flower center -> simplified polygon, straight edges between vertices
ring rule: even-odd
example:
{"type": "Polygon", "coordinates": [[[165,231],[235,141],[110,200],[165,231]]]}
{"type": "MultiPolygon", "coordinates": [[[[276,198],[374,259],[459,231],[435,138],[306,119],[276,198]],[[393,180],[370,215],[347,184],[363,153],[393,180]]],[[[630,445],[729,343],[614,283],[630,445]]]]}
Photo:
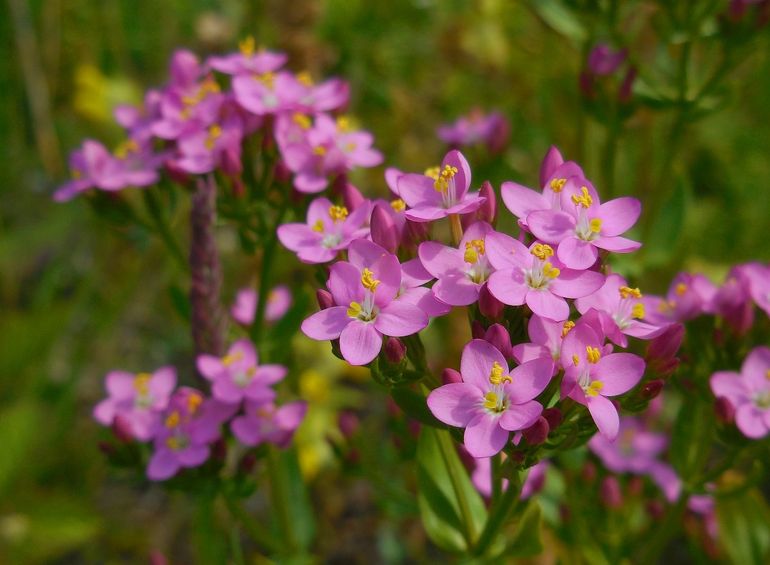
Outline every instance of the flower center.
{"type": "Polygon", "coordinates": [[[758,408],[762,409],[766,409],[770,408],[770,391],[766,391],[758,393],[754,396],[754,403],[758,408]]]}
{"type": "Polygon", "coordinates": [[[304,114],[298,112],[293,114],[292,121],[301,128],[305,130],[309,129],[312,124],[310,117],[304,114]]]}
{"type": "MultiPolygon", "coordinates": [[[[620,301],[617,312],[612,316],[619,328],[623,329],[627,328],[634,319],[641,319],[645,317],[645,309],[643,303],[634,301],[642,298],[642,294],[638,288],[633,288],[626,286],[619,287],[620,301]]],[[[666,304],[664,300],[662,304],[666,304]]]]}
{"type": "Polygon", "coordinates": [[[564,338],[575,326],[575,322],[573,321],[568,320],[564,322],[561,333],[561,337],[564,338]]]}
{"type": "Polygon", "coordinates": [[[250,367],[243,371],[238,371],[233,377],[233,382],[238,386],[242,388],[248,386],[254,378],[255,372],[255,367],[250,367]]]}
{"type": "Polygon", "coordinates": [[[394,199],[390,204],[392,209],[397,212],[403,212],[406,208],[405,202],[401,199],[400,198],[398,199],[394,199]]]}
{"type": "Polygon", "coordinates": [[[549,185],[552,191],[556,193],[560,193],[563,189],[563,188],[566,183],[567,179],[565,178],[555,178],[550,181],[549,185]]]}
{"type": "Polygon", "coordinates": [[[225,367],[228,367],[234,363],[239,361],[243,359],[243,351],[236,351],[232,353],[229,353],[220,359],[222,363],[225,367]]]}
{"type": "Polygon", "coordinates": [[[349,213],[346,207],[342,206],[331,206],[329,209],[329,215],[334,223],[338,223],[343,222],[347,218],[349,213]]]}
{"type": "Polygon", "coordinates": [[[208,134],[205,143],[205,147],[210,151],[214,149],[215,143],[217,139],[221,137],[222,133],[222,130],[220,126],[214,123],[208,130],[208,134]]]}
{"type": "Polygon", "coordinates": [[[483,407],[494,414],[499,414],[503,412],[508,408],[509,402],[508,396],[501,392],[493,391],[488,391],[483,398],[483,407]]]}
{"type": "Polygon", "coordinates": [[[584,208],[589,208],[593,204],[593,200],[586,186],[582,186],[580,195],[572,195],[571,198],[572,202],[577,206],[584,208]]]}
{"type": "Polygon", "coordinates": [[[508,375],[504,375],[505,369],[498,362],[494,362],[490,373],[489,380],[490,384],[495,385],[500,385],[504,383],[512,383],[512,378],[508,375]]]}
{"type": "Polygon", "coordinates": [[[166,446],[173,451],[179,451],[184,449],[189,446],[189,438],[185,435],[179,434],[171,436],[166,439],[166,446]]]}
{"type": "Polygon", "coordinates": [[[253,36],[249,36],[239,42],[239,49],[241,54],[246,57],[251,57],[255,53],[256,49],[256,44],[255,40],[253,36]]]}
{"type": "Polygon", "coordinates": [[[538,290],[547,288],[551,281],[560,275],[560,270],[546,260],[554,255],[554,250],[550,245],[537,243],[533,246],[530,253],[538,259],[529,270],[525,271],[525,281],[530,289],[538,290]]]}

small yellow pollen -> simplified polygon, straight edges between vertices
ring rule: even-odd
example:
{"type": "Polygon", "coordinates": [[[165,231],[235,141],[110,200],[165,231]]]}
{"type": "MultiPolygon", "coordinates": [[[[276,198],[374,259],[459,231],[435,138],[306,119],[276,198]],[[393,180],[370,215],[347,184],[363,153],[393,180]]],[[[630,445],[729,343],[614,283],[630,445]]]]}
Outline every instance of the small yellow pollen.
{"type": "Polygon", "coordinates": [[[348,215],[348,211],[346,207],[342,206],[331,206],[329,209],[329,215],[335,224],[344,221],[348,215]]]}
{"type": "Polygon", "coordinates": [[[406,205],[404,201],[403,200],[399,198],[400,199],[395,199],[392,201],[390,203],[392,209],[397,212],[402,212],[406,209],[406,205]]]}
{"type": "Polygon", "coordinates": [[[498,396],[495,392],[490,391],[485,394],[484,399],[484,407],[490,410],[496,410],[498,403],[498,396]]]}
{"type": "Polygon", "coordinates": [[[356,144],[352,142],[349,142],[345,144],[344,149],[345,152],[349,153],[353,152],[356,148],[356,144]]]}
{"type": "Polygon", "coordinates": [[[450,165],[445,165],[443,170],[441,170],[434,182],[434,189],[439,192],[447,192],[449,185],[449,181],[459,172],[458,168],[450,165]]]}
{"type": "Polygon", "coordinates": [[[314,81],[313,81],[312,77],[308,71],[303,71],[296,74],[296,79],[302,84],[309,87],[314,85],[314,81]]]}
{"type": "Polygon", "coordinates": [[[306,130],[310,128],[312,124],[310,117],[306,115],[299,112],[295,112],[292,117],[293,122],[302,128],[306,130]]]}
{"type": "Polygon", "coordinates": [[[267,72],[260,75],[256,75],[255,78],[269,89],[272,90],[274,89],[275,81],[275,74],[271,72],[267,72]]]}
{"type": "Polygon", "coordinates": [[[489,379],[490,383],[494,385],[499,385],[503,383],[512,383],[512,378],[508,375],[503,375],[504,369],[498,362],[494,362],[491,371],[489,379]]]}
{"type": "Polygon", "coordinates": [[[375,292],[377,287],[381,281],[374,278],[374,274],[369,268],[364,268],[362,272],[361,282],[365,289],[369,290],[371,292],[375,292]]]}
{"type": "Polygon", "coordinates": [[[360,303],[354,301],[350,303],[347,313],[348,316],[354,318],[358,318],[362,311],[362,307],[360,303]]]}
{"type": "Polygon", "coordinates": [[[239,49],[242,55],[248,57],[252,56],[255,52],[256,48],[256,43],[253,36],[248,36],[239,42],[239,49]]]}
{"type": "Polygon", "coordinates": [[[191,393],[187,399],[187,407],[190,414],[195,414],[198,410],[200,406],[203,402],[203,397],[199,394],[195,393],[191,393]]]}
{"type": "Polygon", "coordinates": [[[119,159],[124,159],[129,156],[129,154],[139,152],[139,146],[137,142],[132,139],[128,139],[117,146],[114,151],[114,155],[119,159]]]}
{"type": "Polygon", "coordinates": [[[603,388],[604,387],[603,382],[599,381],[600,380],[596,380],[591,382],[589,386],[585,390],[585,394],[590,397],[596,397],[603,388]]]}
{"type": "Polygon", "coordinates": [[[543,261],[550,257],[554,256],[554,250],[550,245],[546,244],[536,243],[530,251],[532,255],[543,261]]]}
{"type": "Polygon", "coordinates": [[[475,263],[478,261],[479,255],[485,255],[485,244],[484,240],[480,239],[475,239],[465,243],[464,261],[470,263],[475,263]]]}
{"type": "Polygon", "coordinates": [[[675,288],[675,292],[677,296],[682,296],[687,292],[688,288],[688,286],[684,283],[678,283],[676,287],[675,288]]]}
{"type": "Polygon", "coordinates": [[[770,380],[770,369],[767,369],[765,374],[765,378],[769,380],[770,380]]]}
{"type": "Polygon", "coordinates": [[[643,304],[640,302],[633,305],[631,312],[632,318],[641,319],[645,317],[645,309],[643,304]]]}
{"type": "Polygon", "coordinates": [[[215,140],[222,136],[222,130],[220,126],[216,124],[209,127],[208,136],[205,142],[205,145],[208,150],[214,150],[215,140]]]}
{"type": "Polygon", "coordinates": [[[560,193],[563,189],[563,188],[566,183],[567,179],[565,178],[557,178],[550,181],[550,187],[552,191],[556,193],[560,193]]]}
{"type": "Polygon", "coordinates": [[[178,426],[181,420],[179,412],[175,410],[168,415],[165,421],[165,427],[171,429],[172,429],[178,426]]]}
{"type": "Polygon", "coordinates": [[[588,362],[592,364],[596,364],[600,360],[601,356],[600,350],[596,347],[586,346],[586,357],[588,362]]]}
{"type": "Polygon", "coordinates": [[[568,320],[564,322],[563,327],[561,333],[561,337],[564,338],[575,326],[575,322],[573,321],[568,320]]]}
{"type": "Polygon", "coordinates": [[[341,132],[350,132],[352,125],[351,119],[346,116],[339,116],[336,121],[337,128],[341,132]]]}
{"type": "Polygon", "coordinates": [[[599,233],[601,231],[602,221],[602,220],[598,218],[595,218],[590,220],[589,224],[589,228],[591,232],[595,233],[599,233]]]}
{"type": "Polygon", "coordinates": [[[174,436],[171,436],[166,439],[166,443],[167,447],[174,451],[176,451],[180,449],[181,448],[181,444],[180,439],[174,436]]]}
{"type": "Polygon", "coordinates": [[[323,146],[315,146],[313,149],[313,153],[316,155],[321,156],[325,155],[327,151],[325,147],[323,146]]]}
{"type": "Polygon", "coordinates": [[[432,167],[428,167],[424,172],[424,175],[435,180],[439,178],[440,171],[440,167],[436,166],[432,167]]]}
{"type": "Polygon", "coordinates": [[[323,221],[319,219],[313,225],[311,229],[314,231],[321,233],[324,231],[324,226],[323,221]]]}
{"type": "Polygon", "coordinates": [[[575,366],[578,366],[580,361],[578,355],[574,354],[572,356],[572,361],[575,366]]]}
{"type": "Polygon", "coordinates": [[[633,288],[626,286],[622,286],[618,289],[622,299],[634,298],[638,299],[642,297],[642,293],[641,293],[639,288],[633,288]]]}
{"type": "Polygon", "coordinates": [[[585,208],[589,208],[593,204],[593,200],[586,186],[582,186],[581,189],[581,195],[572,195],[571,199],[575,205],[583,206],[581,207],[585,208]]]}
{"type": "Polygon", "coordinates": [[[221,358],[221,361],[224,366],[227,367],[243,359],[243,355],[242,351],[237,351],[233,353],[228,354],[221,358]]]}
{"type": "Polygon", "coordinates": [[[148,373],[139,373],[135,375],[133,383],[134,388],[139,395],[146,395],[149,391],[149,383],[152,378],[152,375],[148,373]]]}
{"type": "Polygon", "coordinates": [[[560,274],[560,269],[552,266],[551,262],[544,262],[542,269],[543,275],[548,278],[553,279],[557,278],[560,274]]]}

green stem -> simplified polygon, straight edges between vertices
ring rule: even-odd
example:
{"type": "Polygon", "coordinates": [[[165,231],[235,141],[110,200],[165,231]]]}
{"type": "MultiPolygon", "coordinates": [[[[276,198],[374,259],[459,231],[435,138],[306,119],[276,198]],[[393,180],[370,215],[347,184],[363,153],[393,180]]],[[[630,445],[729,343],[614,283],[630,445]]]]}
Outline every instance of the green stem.
{"type": "Polygon", "coordinates": [[[270,496],[272,508],[278,518],[282,538],[285,542],[290,554],[294,554],[297,549],[297,541],[295,537],[290,515],[288,503],[289,495],[284,475],[280,468],[280,463],[278,459],[280,455],[276,448],[272,447],[268,451],[267,460],[267,464],[270,481],[270,496]]]}
{"type": "Polygon", "coordinates": [[[276,542],[267,531],[263,529],[243,507],[241,503],[232,494],[223,492],[223,497],[228,510],[231,514],[241,525],[244,529],[247,535],[256,543],[265,549],[270,553],[278,553],[280,548],[276,542]]]}
{"type": "Polygon", "coordinates": [[[615,166],[620,129],[619,119],[614,108],[610,122],[607,126],[607,138],[605,143],[603,160],[602,165],[604,181],[604,189],[610,197],[615,197],[615,166]]]}
{"type": "Polygon", "coordinates": [[[500,496],[502,488],[501,463],[501,455],[499,453],[491,458],[491,483],[492,487],[491,496],[491,500],[496,501],[500,496]]]}
{"type": "Polygon", "coordinates": [[[171,254],[183,270],[188,270],[189,266],[187,258],[172,233],[153,189],[147,189],[142,192],[145,206],[154,224],[157,233],[171,254]]]}
{"type": "Polygon", "coordinates": [[[689,497],[688,493],[682,492],[676,503],[668,508],[662,520],[659,521],[656,529],[647,539],[637,556],[638,558],[632,561],[638,563],[656,563],[661,553],[665,550],[666,546],[680,530],[682,523],[682,519],[689,497]]]}
{"type": "Polygon", "coordinates": [[[505,523],[510,511],[517,505],[520,488],[518,477],[518,472],[514,472],[514,475],[510,481],[508,487],[502,497],[498,497],[494,502],[483,530],[477,542],[473,548],[473,554],[479,556],[483,555],[487,551],[494,540],[505,523]]]}
{"type": "Polygon", "coordinates": [[[241,544],[240,535],[240,529],[235,525],[231,528],[230,537],[231,552],[233,557],[233,561],[235,565],[245,565],[245,561],[241,544]]]}
{"type": "Polygon", "coordinates": [[[439,449],[451,482],[459,507],[461,524],[463,528],[463,535],[469,548],[474,546],[476,535],[474,524],[468,503],[461,485],[461,480],[458,474],[458,469],[454,466],[450,464],[450,452],[455,448],[448,432],[444,431],[440,431],[437,433],[439,449]]]}

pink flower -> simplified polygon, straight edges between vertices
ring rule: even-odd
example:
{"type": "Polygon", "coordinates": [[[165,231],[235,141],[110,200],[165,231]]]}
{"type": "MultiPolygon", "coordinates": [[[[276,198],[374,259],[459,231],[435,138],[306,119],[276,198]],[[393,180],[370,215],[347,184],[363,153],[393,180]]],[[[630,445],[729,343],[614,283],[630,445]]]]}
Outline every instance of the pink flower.
{"type": "Polygon", "coordinates": [[[296,223],[285,224],[279,227],[277,231],[278,238],[285,247],[297,254],[300,261],[307,263],[323,263],[333,260],[339,252],[346,249],[354,239],[365,237],[369,231],[363,225],[367,219],[369,209],[364,206],[358,208],[351,213],[345,207],[333,205],[327,198],[317,198],[311,202],[308,208],[306,224],[296,223]]]}
{"type": "Polygon", "coordinates": [[[625,49],[615,51],[607,43],[598,43],[590,52],[588,58],[588,68],[592,74],[602,76],[609,75],[616,71],[623,63],[626,59],[627,53],[625,49]]]}
{"type": "Polygon", "coordinates": [[[226,98],[222,93],[219,86],[213,77],[209,76],[198,82],[175,87],[169,87],[163,92],[159,105],[159,119],[152,124],[152,134],[166,140],[175,140],[181,136],[205,129],[217,121],[220,109],[226,98]]]}
{"type": "Polygon", "coordinates": [[[475,458],[490,457],[498,453],[508,441],[510,431],[522,430],[533,424],[542,412],[542,405],[533,399],[547,387],[551,377],[551,363],[545,360],[535,360],[521,365],[510,371],[503,354],[486,341],[474,339],[464,348],[461,360],[461,371],[463,382],[444,385],[433,390],[427,398],[428,407],[436,418],[448,425],[465,428],[464,443],[469,453],[475,458]]]}
{"type": "Polygon", "coordinates": [[[427,288],[423,285],[433,280],[433,276],[425,269],[419,259],[415,258],[405,262],[401,266],[401,285],[397,297],[400,301],[417,306],[431,318],[443,316],[451,311],[451,305],[444,303],[436,297],[431,288],[427,288]]]}
{"type": "Polygon", "coordinates": [[[189,132],[180,136],[177,141],[177,146],[180,156],[174,160],[174,165],[180,170],[193,174],[204,174],[220,169],[230,176],[237,176],[242,171],[241,158],[241,152],[244,130],[242,121],[238,115],[230,115],[220,123],[214,123],[204,129],[189,132]]]}
{"type": "Polygon", "coordinates": [[[756,304],[766,313],[770,316],[770,265],[753,262],[741,266],[744,275],[748,282],[749,293],[756,304]]]}
{"type": "Polygon", "coordinates": [[[631,252],[639,248],[641,243],[619,236],[635,224],[641,212],[641,204],[636,198],[622,197],[601,204],[598,195],[593,187],[587,180],[580,184],[566,183],[561,192],[561,211],[549,210],[532,211],[525,220],[531,232],[539,239],[553,245],[558,245],[557,256],[566,266],[576,269],[587,269],[595,263],[598,256],[598,249],[621,253],[631,252]]]}
{"type": "Polygon", "coordinates": [[[752,284],[751,269],[747,269],[745,265],[737,265],[730,270],[725,281],[718,289],[713,298],[714,312],[725,319],[735,332],[742,334],[750,329],[754,321],[754,305],[752,301],[751,288],[752,284]]]}
{"type": "Polygon", "coordinates": [[[295,109],[301,112],[312,113],[335,111],[343,108],[347,105],[349,98],[349,85],[346,81],[336,78],[329,79],[319,84],[315,84],[307,72],[295,75],[296,86],[295,109]]]}
{"type": "Polygon", "coordinates": [[[419,258],[426,270],[438,280],[433,287],[433,292],[438,299],[447,304],[458,306],[470,305],[478,300],[480,290],[494,270],[490,264],[485,247],[485,237],[494,230],[488,223],[478,222],[468,228],[464,234],[458,248],[449,247],[433,241],[424,242],[419,247],[419,258]]]}
{"type": "Polygon", "coordinates": [[[528,248],[518,241],[502,233],[494,232],[486,236],[486,251],[491,264],[497,270],[489,277],[488,286],[491,293],[504,304],[518,306],[526,303],[535,314],[557,321],[564,321],[569,315],[569,306],[564,298],[576,298],[588,295],[596,290],[602,285],[604,278],[600,273],[591,271],[578,271],[566,268],[555,258],[553,249],[548,244],[534,243],[528,248]]]}
{"type": "Polygon", "coordinates": [[[236,75],[232,80],[232,88],[235,99],[242,108],[258,116],[273,115],[293,109],[299,95],[297,81],[291,73],[284,71],[275,72],[268,72],[257,74],[250,73],[236,75]]]}
{"type": "Polygon", "coordinates": [[[641,357],[630,353],[605,353],[603,341],[592,327],[587,324],[578,324],[565,338],[562,345],[561,358],[565,373],[562,383],[562,397],[568,397],[587,407],[600,433],[612,441],[617,436],[619,427],[619,418],[617,410],[609,397],[620,395],[630,390],[640,381],[645,369],[645,363],[641,357]]]}
{"type": "Polygon", "coordinates": [[[670,323],[666,322],[662,325],[652,324],[641,320],[646,319],[646,309],[639,289],[629,287],[627,281],[618,274],[610,274],[606,279],[602,287],[595,292],[585,297],[576,299],[576,305],[579,312],[584,314],[593,309],[600,313],[599,318],[603,333],[619,346],[626,347],[627,343],[626,335],[642,339],[651,339],[663,333],[670,323]]]}
{"type": "Polygon", "coordinates": [[[672,281],[665,298],[646,295],[641,299],[645,312],[645,319],[653,325],[661,325],[687,321],[705,313],[713,312],[714,307],[713,303],[717,290],[716,286],[702,274],[679,273],[672,281]]]}
{"type": "Polygon", "coordinates": [[[244,410],[244,414],[233,419],[231,426],[233,433],[242,444],[249,446],[255,446],[265,443],[271,443],[280,447],[286,447],[291,440],[295,431],[301,423],[307,410],[307,404],[303,401],[293,402],[277,407],[271,402],[265,403],[261,402],[247,401],[244,410]]]}
{"type": "Polygon", "coordinates": [[[470,213],[478,209],[485,200],[477,194],[468,192],[471,182],[471,171],[466,159],[459,151],[453,150],[446,154],[440,168],[427,171],[425,175],[415,174],[404,174],[397,179],[398,193],[410,209],[406,211],[406,217],[416,222],[427,222],[437,220],[452,214],[463,214],[470,213]]]}
{"type": "Polygon", "coordinates": [[[528,324],[528,334],[531,342],[514,345],[512,349],[514,357],[520,364],[534,359],[546,359],[552,362],[554,375],[559,371],[562,341],[575,325],[573,321],[555,321],[532,314],[528,324]]]}
{"type": "Polygon", "coordinates": [[[109,396],[94,407],[93,416],[102,425],[111,426],[117,417],[128,427],[132,436],[141,441],[148,441],[154,436],[160,423],[160,415],[167,406],[172,392],[176,384],[176,373],[173,367],[163,367],[152,373],[143,373],[133,374],[121,371],[113,371],[107,374],[105,384],[109,396]]]}
{"type": "Polygon", "coordinates": [[[226,403],[239,403],[245,399],[262,402],[274,400],[275,394],[271,386],[285,377],[288,369],[279,365],[258,365],[258,354],[249,340],[242,339],[235,342],[229,349],[227,354],[221,358],[205,354],[199,355],[196,361],[197,368],[201,375],[212,382],[212,394],[216,400],[226,403]]]}
{"type": "Polygon", "coordinates": [[[491,112],[487,114],[475,107],[468,115],[459,117],[454,123],[440,126],[437,131],[438,137],[444,142],[451,146],[456,148],[478,144],[485,144],[491,153],[497,153],[503,148],[508,138],[510,126],[505,117],[500,112],[491,112]]]}
{"type": "MultiPolygon", "coordinates": [[[[230,311],[233,318],[238,322],[244,325],[250,325],[254,322],[258,300],[257,291],[251,288],[243,288],[238,291],[235,302],[230,311]]],[[[282,318],[291,306],[292,298],[289,288],[284,285],[279,285],[269,291],[267,298],[267,304],[265,312],[265,319],[270,322],[276,321],[282,318]]]]}
{"type": "Polygon", "coordinates": [[[401,267],[396,257],[370,241],[357,239],[349,247],[349,262],[341,261],[332,265],[328,283],[335,305],[314,314],[303,322],[301,329],[308,337],[318,340],[330,340],[339,338],[341,354],[351,365],[366,365],[379,354],[382,344],[382,336],[402,337],[418,332],[427,326],[428,317],[420,308],[396,297],[401,287],[401,267]]]}
{"type": "Polygon", "coordinates": [[[770,430],[770,348],[762,346],[753,349],[743,362],[740,373],[729,371],[720,371],[713,374],[710,379],[711,390],[716,397],[725,397],[735,409],[735,422],[740,431],[749,438],[756,439],[766,436],[770,430]]]}
{"type": "Polygon", "coordinates": [[[286,63],[288,56],[283,53],[257,48],[253,37],[249,36],[239,43],[239,52],[220,56],[212,56],[207,61],[208,66],[220,72],[231,75],[252,74],[260,75],[276,71],[286,63]]]}
{"type": "Polygon", "coordinates": [[[209,445],[219,438],[221,425],[234,414],[238,406],[219,402],[214,399],[206,399],[202,393],[192,388],[182,387],[175,392],[165,413],[163,423],[154,441],[155,450],[148,463],[147,472],[148,478],[154,481],[166,480],[176,474],[180,469],[200,466],[207,460],[210,454],[209,445]]]}

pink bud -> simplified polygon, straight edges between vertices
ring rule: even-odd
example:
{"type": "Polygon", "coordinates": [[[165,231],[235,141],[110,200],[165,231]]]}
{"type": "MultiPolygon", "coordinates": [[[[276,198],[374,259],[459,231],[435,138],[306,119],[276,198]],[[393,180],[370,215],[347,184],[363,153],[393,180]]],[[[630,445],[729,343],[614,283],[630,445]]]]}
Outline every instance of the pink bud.
{"type": "Polygon", "coordinates": [[[338,425],[343,436],[349,439],[355,434],[360,427],[360,421],[358,417],[354,412],[347,410],[340,412],[338,419],[338,425]]]}
{"type": "Polygon", "coordinates": [[[334,306],[334,300],[330,292],[324,289],[318,289],[316,292],[316,298],[319,306],[321,310],[324,310],[334,306]]]}
{"type": "Polygon", "coordinates": [[[461,374],[457,370],[450,368],[445,368],[442,372],[442,384],[448,384],[459,383],[463,382],[461,374]]]}
{"type": "Polygon", "coordinates": [[[232,177],[238,176],[242,171],[242,165],[240,157],[235,148],[226,148],[222,154],[221,168],[225,175],[232,177]]]}
{"type": "Polygon", "coordinates": [[[550,430],[548,422],[544,417],[540,416],[536,422],[531,426],[523,431],[523,435],[528,444],[533,445],[539,445],[545,442],[548,436],[550,430]]]}
{"type": "Polygon", "coordinates": [[[675,357],[682,343],[685,329],[683,325],[677,323],[668,327],[665,332],[651,340],[648,347],[646,357],[649,363],[654,365],[658,362],[665,362],[675,357]]]}
{"type": "Polygon", "coordinates": [[[564,163],[564,160],[560,152],[556,146],[551,146],[548,150],[542,161],[539,174],[540,186],[545,187],[547,182],[554,173],[558,167],[564,163]]]}
{"type": "Polygon", "coordinates": [[[398,364],[403,360],[406,354],[406,347],[401,340],[395,337],[388,337],[384,346],[384,351],[385,357],[389,363],[398,364]]]}
{"type": "Polygon", "coordinates": [[[513,354],[510,336],[505,327],[500,324],[496,323],[490,326],[485,332],[484,339],[500,351],[506,359],[513,359],[513,354]]]}
{"type": "Polygon", "coordinates": [[[416,245],[428,239],[429,237],[429,222],[414,222],[407,219],[406,224],[405,236],[408,234],[410,240],[416,245]]]}
{"type": "Polygon", "coordinates": [[[654,379],[644,384],[642,388],[640,393],[642,398],[650,400],[656,398],[660,393],[665,383],[662,379],[654,379]]]}
{"type": "Polygon", "coordinates": [[[721,396],[715,399],[714,408],[717,419],[724,424],[730,424],[734,421],[735,409],[731,402],[725,397],[721,396]]]}
{"type": "Polygon", "coordinates": [[[496,223],[497,213],[497,202],[494,189],[489,181],[484,181],[481,187],[479,194],[487,199],[483,204],[482,204],[477,213],[478,219],[493,225],[496,223]]]}
{"type": "Polygon", "coordinates": [[[396,253],[399,245],[399,233],[394,220],[390,212],[382,204],[376,204],[372,212],[370,223],[372,241],[391,253],[396,253]]]}
{"type": "Polygon", "coordinates": [[[505,305],[492,295],[485,283],[480,289],[478,305],[480,313],[489,320],[499,320],[502,316],[505,305]]]}
{"type": "Polygon", "coordinates": [[[290,170],[286,165],[283,160],[279,159],[276,163],[274,167],[273,175],[274,179],[278,182],[285,183],[291,180],[291,176],[292,174],[290,170]]]}
{"type": "Polygon", "coordinates": [[[609,508],[616,509],[622,506],[623,502],[623,498],[620,485],[616,477],[611,475],[603,478],[601,485],[601,497],[604,504],[609,508]]]}
{"type": "Polygon", "coordinates": [[[622,103],[627,103],[631,100],[633,84],[636,78],[638,72],[636,66],[630,66],[627,70],[619,89],[618,94],[619,101],[622,103]]]}
{"type": "Polygon", "coordinates": [[[124,416],[119,414],[114,417],[112,427],[112,431],[115,437],[120,441],[124,443],[132,442],[135,438],[131,428],[131,426],[124,416]]]}
{"type": "Polygon", "coordinates": [[[563,417],[562,413],[560,409],[555,407],[544,409],[542,413],[542,417],[545,418],[549,425],[549,429],[552,430],[556,429],[562,423],[563,417]]]}
{"type": "Polygon", "coordinates": [[[338,182],[335,182],[335,189],[339,184],[339,190],[341,193],[344,204],[348,210],[352,211],[359,207],[367,201],[362,194],[353,184],[349,183],[345,177],[341,175],[338,178],[338,182]]]}
{"type": "Polygon", "coordinates": [[[190,179],[189,174],[181,169],[175,164],[173,160],[167,160],[164,166],[167,173],[169,177],[173,181],[181,185],[187,184],[190,179]]]}

